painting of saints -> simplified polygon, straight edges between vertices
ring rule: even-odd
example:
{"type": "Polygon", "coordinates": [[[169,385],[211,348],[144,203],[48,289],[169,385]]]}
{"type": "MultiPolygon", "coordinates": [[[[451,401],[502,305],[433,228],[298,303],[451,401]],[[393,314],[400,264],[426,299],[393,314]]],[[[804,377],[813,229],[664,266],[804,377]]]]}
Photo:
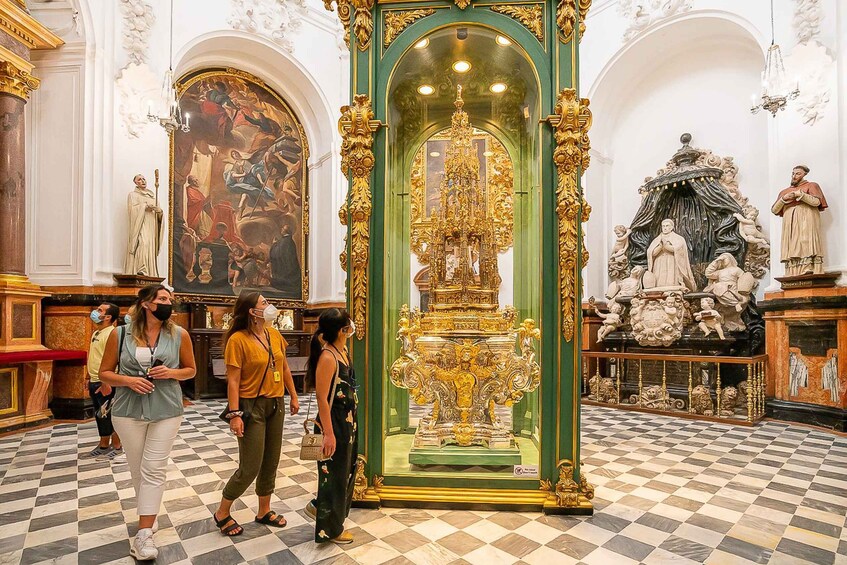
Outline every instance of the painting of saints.
{"type": "Polygon", "coordinates": [[[173,136],[171,235],[173,239],[170,276],[177,293],[199,296],[235,296],[244,289],[256,290],[268,297],[288,300],[295,306],[304,304],[308,297],[306,265],[306,235],[308,231],[308,217],[304,215],[304,206],[308,197],[308,144],[297,117],[285,101],[261,80],[243,72],[230,69],[209,69],[190,73],[178,81],[181,111],[191,113],[191,128],[189,132],[177,131],[173,136]]]}

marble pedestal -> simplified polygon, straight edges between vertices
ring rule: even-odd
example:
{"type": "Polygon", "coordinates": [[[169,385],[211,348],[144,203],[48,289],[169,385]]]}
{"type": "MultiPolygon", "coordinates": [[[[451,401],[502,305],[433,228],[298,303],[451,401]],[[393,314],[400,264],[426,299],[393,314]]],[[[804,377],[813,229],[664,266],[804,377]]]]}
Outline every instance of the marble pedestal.
{"type": "Polygon", "coordinates": [[[767,402],[768,416],[841,430],[847,430],[847,287],[805,288],[766,293],[765,301],[759,304],[765,313],[768,364],[767,402]]]}

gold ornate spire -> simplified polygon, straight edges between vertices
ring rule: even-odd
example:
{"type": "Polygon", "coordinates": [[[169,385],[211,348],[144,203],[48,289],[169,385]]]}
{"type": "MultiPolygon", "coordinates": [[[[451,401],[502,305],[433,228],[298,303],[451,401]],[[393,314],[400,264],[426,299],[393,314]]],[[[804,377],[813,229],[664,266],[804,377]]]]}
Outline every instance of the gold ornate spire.
{"type": "Polygon", "coordinates": [[[487,203],[487,189],[480,184],[480,162],[473,136],[474,131],[464,107],[461,85],[459,86],[455,103],[456,109],[452,117],[449,142],[445,157],[445,173],[440,186],[440,206],[433,220],[432,238],[428,246],[432,250],[431,291],[431,309],[435,311],[454,310],[497,310],[500,281],[497,264],[498,247],[494,235],[494,219],[487,203]]]}

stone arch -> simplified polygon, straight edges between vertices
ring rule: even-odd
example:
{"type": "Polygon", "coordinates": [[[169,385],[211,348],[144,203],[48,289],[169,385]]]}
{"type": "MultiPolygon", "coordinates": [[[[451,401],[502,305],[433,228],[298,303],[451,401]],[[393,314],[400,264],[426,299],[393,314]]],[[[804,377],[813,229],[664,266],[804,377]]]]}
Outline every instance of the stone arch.
{"type": "Polygon", "coordinates": [[[337,135],[334,126],[337,116],[337,110],[332,109],[321,87],[305,67],[290,54],[269,40],[259,36],[235,30],[221,30],[198,36],[182,47],[175,57],[175,76],[181,76],[192,71],[207,67],[231,66],[248,72],[262,79],[288,102],[302,123],[309,141],[313,158],[319,159],[332,149],[337,135]]]}

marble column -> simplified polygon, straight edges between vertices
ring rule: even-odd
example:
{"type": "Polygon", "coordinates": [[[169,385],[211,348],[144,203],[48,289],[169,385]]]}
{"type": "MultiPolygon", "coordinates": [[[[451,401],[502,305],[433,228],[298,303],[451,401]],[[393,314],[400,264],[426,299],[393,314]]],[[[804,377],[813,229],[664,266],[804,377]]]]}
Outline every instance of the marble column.
{"type": "Polygon", "coordinates": [[[0,67],[0,241],[5,242],[0,248],[0,275],[26,276],[25,253],[25,202],[25,122],[24,115],[25,99],[20,96],[28,94],[28,85],[38,86],[38,80],[28,76],[21,77],[22,71],[9,62],[1,62],[0,67]]]}

